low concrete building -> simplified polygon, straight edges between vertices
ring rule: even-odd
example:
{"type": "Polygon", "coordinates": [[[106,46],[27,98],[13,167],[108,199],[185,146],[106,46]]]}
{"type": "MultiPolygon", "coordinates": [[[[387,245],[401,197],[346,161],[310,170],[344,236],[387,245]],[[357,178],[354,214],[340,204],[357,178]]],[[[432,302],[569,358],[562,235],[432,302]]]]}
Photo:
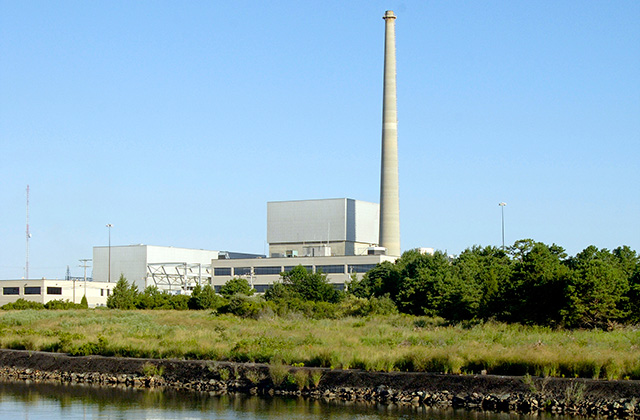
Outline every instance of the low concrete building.
{"type": "Polygon", "coordinates": [[[67,300],[74,303],[81,303],[82,297],[86,295],[89,307],[106,306],[107,299],[116,283],[75,280],[39,279],[20,280],[0,280],[0,286],[2,289],[0,295],[0,306],[14,302],[21,298],[29,301],[38,302],[44,304],[53,300],[67,300]]]}
{"type": "Polygon", "coordinates": [[[280,273],[289,271],[296,266],[301,265],[309,271],[314,273],[321,272],[327,275],[328,281],[340,289],[344,288],[346,282],[350,281],[352,275],[359,279],[363,277],[365,273],[383,261],[394,262],[397,257],[382,255],[362,255],[358,256],[329,256],[264,258],[254,259],[233,259],[225,260],[219,259],[211,261],[211,268],[212,272],[211,283],[217,290],[229,280],[235,277],[245,278],[259,294],[265,291],[274,283],[281,280],[280,273]]]}

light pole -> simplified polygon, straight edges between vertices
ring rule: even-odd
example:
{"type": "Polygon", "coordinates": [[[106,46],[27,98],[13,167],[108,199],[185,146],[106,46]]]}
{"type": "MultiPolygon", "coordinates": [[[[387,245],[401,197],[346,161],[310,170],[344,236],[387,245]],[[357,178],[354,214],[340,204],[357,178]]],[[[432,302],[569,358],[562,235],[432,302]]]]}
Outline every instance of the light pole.
{"type": "Polygon", "coordinates": [[[108,228],[109,234],[108,253],[108,282],[110,282],[111,276],[110,278],[111,266],[111,228],[114,226],[111,224],[107,224],[106,227],[108,228]]]}
{"type": "Polygon", "coordinates": [[[504,230],[504,208],[506,205],[506,203],[504,202],[500,202],[499,205],[501,207],[502,225],[502,246],[503,252],[505,249],[504,230]]]}

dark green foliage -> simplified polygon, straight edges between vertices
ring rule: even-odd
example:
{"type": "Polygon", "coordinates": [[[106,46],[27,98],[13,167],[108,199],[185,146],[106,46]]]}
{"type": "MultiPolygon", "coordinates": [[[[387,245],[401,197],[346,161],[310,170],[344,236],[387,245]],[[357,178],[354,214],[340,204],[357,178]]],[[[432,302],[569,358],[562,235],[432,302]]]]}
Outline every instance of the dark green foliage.
{"type": "Polygon", "coordinates": [[[262,297],[252,297],[239,294],[235,294],[229,299],[227,303],[218,308],[219,313],[230,313],[245,318],[258,319],[265,316],[269,316],[274,313],[268,303],[262,297]]]}
{"type": "Polygon", "coordinates": [[[388,295],[380,297],[373,296],[369,298],[363,297],[359,297],[352,295],[348,295],[339,303],[338,310],[341,316],[348,316],[363,317],[373,315],[389,315],[398,313],[398,310],[395,304],[388,295]]]}
{"type": "MultiPolygon", "coordinates": [[[[624,310],[630,288],[629,284],[633,271],[634,259],[627,259],[630,255],[625,252],[625,257],[621,258],[605,249],[599,250],[595,246],[590,246],[570,260],[568,264],[574,271],[569,285],[567,294],[568,304],[563,313],[567,325],[571,327],[605,328],[610,322],[623,320],[626,315],[624,310]]],[[[632,310],[632,306],[628,308],[632,310]]]]}
{"type": "Polygon", "coordinates": [[[13,302],[9,303],[2,306],[1,309],[6,310],[14,310],[35,309],[44,309],[44,304],[27,300],[20,298],[13,302]]]}
{"type": "Polygon", "coordinates": [[[372,296],[388,296],[395,297],[398,293],[400,273],[397,266],[390,262],[384,261],[376,266],[364,275],[362,280],[353,279],[348,285],[348,292],[353,295],[362,298],[372,296]]]}
{"type": "Polygon", "coordinates": [[[253,295],[254,291],[247,280],[243,278],[232,278],[223,285],[220,289],[220,294],[226,298],[230,298],[232,296],[236,294],[241,294],[247,296],[253,295]]]}
{"type": "MultiPolygon", "coordinates": [[[[589,247],[574,257],[568,258],[564,249],[555,244],[549,246],[529,239],[524,239],[515,242],[506,252],[496,247],[471,247],[452,260],[440,251],[432,255],[424,255],[415,250],[407,251],[393,264],[386,262],[378,265],[360,280],[355,279],[348,284],[348,294],[360,298],[387,296],[394,301],[401,312],[417,315],[439,316],[451,321],[472,321],[494,319],[512,322],[565,327],[608,328],[615,322],[640,322],[640,257],[627,246],[611,251],[589,247]]],[[[283,294],[283,290],[274,289],[274,295],[283,294]]],[[[357,307],[355,300],[350,303],[357,307]]]]}
{"type": "Polygon", "coordinates": [[[161,291],[155,286],[148,286],[143,293],[136,294],[135,303],[135,307],[139,309],[171,309],[184,310],[188,309],[188,302],[190,298],[189,296],[180,294],[174,295],[165,291],[161,291]]]}
{"type": "Polygon", "coordinates": [[[541,243],[535,243],[525,255],[519,256],[520,260],[516,262],[512,273],[510,284],[503,293],[503,301],[505,309],[504,318],[509,321],[529,323],[543,325],[558,325],[562,318],[560,312],[566,304],[566,290],[570,275],[570,271],[561,261],[557,252],[552,252],[549,247],[541,243]]]}
{"type": "Polygon", "coordinates": [[[209,285],[205,285],[204,287],[197,285],[193,290],[189,299],[188,300],[188,308],[197,310],[206,309],[216,309],[225,304],[225,299],[224,299],[216,294],[214,289],[209,285]]]}
{"type": "Polygon", "coordinates": [[[415,315],[425,315],[434,316],[439,314],[443,306],[445,297],[452,290],[454,280],[452,276],[451,264],[446,254],[439,251],[432,255],[419,253],[415,250],[404,252],[401,260],[400,283],[396,303],[399,309],[403,312],[415,315]]]}
{"type": "Polygon", "coordinates": [[[52,300],[44,304],[45,309],[56,310],[56,309],[60,310],[77,309],[84,309],[85,307],[81,304],[74,304],[68,300],[64,300],[60,299],[61,300],[52,300]]]}
{"type": "Polygon", "coordinates": [[[87,295],[83,295],[83,296],[80,303],[81,307],[86,309],[87,307],[88,309],[88,302],[86,296],[87,295]]]}
{"type": "Polygon", "coordinates": [[[505,252],[498,248],[489,246],[484,248],[475,246],[462,252],[453,264],[454,275],[457,283],[461,283],[458,287],[458,293],[454,293],[447,299],[445,318],[458,320],[479,318],[484,319],[499,316],[504,310],[501,300],[502,293],[509,284],[513,265],[511,260],[505,252]]]}
{"type": "Polygon", "coordinates": [[[119,279],[111,294],[107,299],[107,307],[113,309],[135,309],[135,304],[138,293],[137,287],[133,284],[130,285],[122,273],[119,279]]]}
{"type": "Polygon", "coordinates": [[[275,301],[285,299],[292,299],[296,298],[303,301],[324,302],[337,303],[341,297],[341,292],[335,289],[328,281],[326,275],[319,273],[309,273],[302,265],[294,267],[291,271],[285,273],[281,273],[282,283],[275,283],[272,288],[265,293],[265,299],[269,301],[275,301]]]}
{"type": "Polygon", "coordinates": [[[636,268],[629,281],[629,291],[627,294],[627,302],[626,306],[627,314],[627,319],[631,322],[636,323],[640,323],[640,263],[636,268]]]}

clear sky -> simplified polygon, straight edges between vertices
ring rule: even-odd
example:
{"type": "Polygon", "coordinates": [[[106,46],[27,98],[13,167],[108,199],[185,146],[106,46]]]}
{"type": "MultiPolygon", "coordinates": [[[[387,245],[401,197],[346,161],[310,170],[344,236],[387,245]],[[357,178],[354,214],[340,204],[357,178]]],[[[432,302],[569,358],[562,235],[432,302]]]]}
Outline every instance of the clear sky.
{"type": "Polygon", "coordinates": [[[402,249],[426,246],[456,254],[473,245],[501,245],[500,202],[504,202],[506,244],[525,238],[562,245],[572,256],[589,245],[611,249],[624,244],[640,252],[640,3],[636,1],[250,1],[0,1],[0,280],[24,276],[26,186],[30,184],[30,277],[63,278],[68,264],[73,275],[82,275],[78,259],[92,257],[92,246],[108,244],[107,222],[112,224],[112,245],[144,244],[262,253],[266,250],[266,201],[347,197],[378,203],[381,130],[384,10],[396,11],[401,233],[402,249]]]}

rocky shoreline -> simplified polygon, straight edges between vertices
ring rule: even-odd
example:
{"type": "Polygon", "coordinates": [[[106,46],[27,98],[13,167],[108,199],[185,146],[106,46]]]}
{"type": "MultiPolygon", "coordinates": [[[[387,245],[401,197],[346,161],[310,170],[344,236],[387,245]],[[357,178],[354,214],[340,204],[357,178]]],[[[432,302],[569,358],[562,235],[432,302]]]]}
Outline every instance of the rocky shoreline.
{"type": "Polygon", "coordinates": [[[590,417],[625,418],[640,417],[640,381],[614,381],[556,378],[510,377],[486,375],[449,375],[430,373],[370,372],[354,370],[333,370],[321,368],[289,367],[275,365],[187,360],[169,360],[113,358],[98,356],[72,357],[64,354],[14,350],[0,350],[0,380],[145,388],[160,387],[218,394],[240,393],[255,395],[281,395],[333,401],[351,401],[392,405],[427,406],[437,408],[463,408],[468,410],[529,413],[534,414],[542,412],[590,417]]]}

